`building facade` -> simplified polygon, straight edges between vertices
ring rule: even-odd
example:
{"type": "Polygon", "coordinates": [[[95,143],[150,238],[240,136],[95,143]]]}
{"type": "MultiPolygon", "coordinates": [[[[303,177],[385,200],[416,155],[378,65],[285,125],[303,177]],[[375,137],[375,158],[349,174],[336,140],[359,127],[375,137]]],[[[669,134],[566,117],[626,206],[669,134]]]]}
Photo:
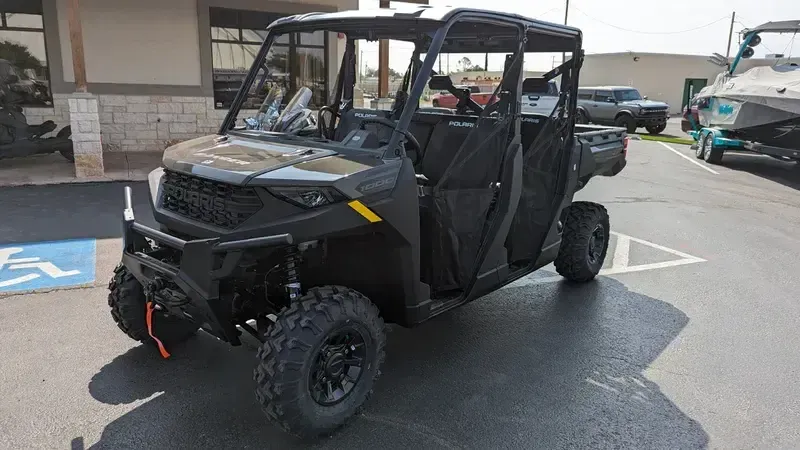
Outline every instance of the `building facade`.
{"type": "MultiPolygon", "coordinates": [[[[173,142],[216,132],[264,37],[266,26],[279,17],[306,12],[358,9],[358,0],[263,1],[259,0],[78,0],[78,18],[82,32],[83,61],[88,94],[76,95],[73,38],[69,12],[74,0],[3,0],[0,4],[0,59],[9,59],[25,76],[47,86],[47,98],[28,101],[23,105],[29,125],[52,119],[60,127],[72,124],[77,166],[78,154],[90,151],[89,141],[107,151],[160,151],[173,142]]],[[[309,86],[314,93],[314,103],[324,102],[334,84],[345,42],[335,34],[319,32],[283,36],[268,59],[271,83],[281,84],[292,90],[299,86],[309,86]]]]}
{"type": "MultiPolygon", "coordinates": [[[[664,101],[668,103],[672,114],[679,114],[690,97],[704,86],[713,83],[718,74],[722,73],[725,69],[709,62],[707,56],[695,55],[626,52],[622,53],[586,54],[580,76],[580,86],[621,85],[636,87],[642,95],[654,100],[664,101]]],[[[776,63],[775,59],[754,58],[741,60],[735,72],[740,73],[756,66],[771,65],[776,63]]],[[[789,62],[783,58],[780,63],[789,62]]]]}

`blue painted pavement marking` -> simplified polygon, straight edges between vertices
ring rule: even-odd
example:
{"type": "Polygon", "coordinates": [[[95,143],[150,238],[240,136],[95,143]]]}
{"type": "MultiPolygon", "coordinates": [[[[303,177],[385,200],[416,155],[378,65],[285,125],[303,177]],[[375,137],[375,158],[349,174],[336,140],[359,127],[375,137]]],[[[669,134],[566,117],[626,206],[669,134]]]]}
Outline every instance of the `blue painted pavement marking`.
{"type": "Polygon", "coordinates": [[[96,244],[95,239],[70,240],[0,245],[0,292],[9,292],[74,286],[94,283],[95,278],[96,244]]]}

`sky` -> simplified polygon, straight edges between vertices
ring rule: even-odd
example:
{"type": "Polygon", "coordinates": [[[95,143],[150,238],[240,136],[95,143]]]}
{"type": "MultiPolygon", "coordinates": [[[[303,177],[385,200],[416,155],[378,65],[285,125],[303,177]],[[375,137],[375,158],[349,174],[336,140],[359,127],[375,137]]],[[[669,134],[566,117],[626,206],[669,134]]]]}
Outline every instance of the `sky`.
{"type": "MultiPolygon", "coordinates": [[[[715,52],[725,55],[732,13],[736,12],[731,55],[735,54],[738,48],[738,32],[747,27],[753,27],[769,21],[800,19],[800,1],[795,0],[570,0],[567,24],[583,30],[585,53],[636,52],[671,53],[710,55],[715,52]]],[[[565,0],[428,0],[431,6],[472,7],[517,13],[549,22],[564,23],[565,0]]],[[[757,49],[755,57],[762,57],[767,53],[780,53],[800,55],[800,36],[796,41],[796,49],[791,35],[768,35],[757,49]]],[[[411,53],[411,46],[399,43],[390,49],[390,67],[402,73],[406,70],[411,53]]],[[[545,71],[553,68],[553,55],[548,54],[526,59],[526,70],[545,71]]],[[[361,45],[365,65],[377,68],[378,56],[377,43],[361,45]]],[[[503,56],[490,57],[489,70],[502,70],[503,56]]],[[[359,0],[361,10],[378,8],[378,0],[359,0]]],[[[474,64],[484,65],[483,55],[468,55],[474,64]]],[[[460,57],[452,56],[450,60],[452,72],[458,69],[456,62],[460,57]]],[[[404,4],[392,1],[392,8],[402,8],[404,4]]]]}

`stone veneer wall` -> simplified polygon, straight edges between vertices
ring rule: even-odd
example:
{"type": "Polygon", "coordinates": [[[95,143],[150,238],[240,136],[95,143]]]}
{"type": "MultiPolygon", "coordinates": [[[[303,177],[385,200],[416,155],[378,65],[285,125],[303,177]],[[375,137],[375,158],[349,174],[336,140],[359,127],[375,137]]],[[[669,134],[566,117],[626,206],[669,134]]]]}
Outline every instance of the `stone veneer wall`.
{"type": "MultiPolygon", "coordinates": [[[[99,112],[103,149],[110,152],[153,151],[160,151],[177,142],[205,135],[216,133],[228,110],[215,110],[213,97],[143,96],[99,95],[99,112]]],[[[69,107],[66,94],[55,94],[53,108],[24,108],[29,124],[37,124],[47,120],[52,120],[58,124],[58,129],[69,124],[69,107]]],[[[256,111],[241,111],[245,116],[254,115],[256,111]]]]}

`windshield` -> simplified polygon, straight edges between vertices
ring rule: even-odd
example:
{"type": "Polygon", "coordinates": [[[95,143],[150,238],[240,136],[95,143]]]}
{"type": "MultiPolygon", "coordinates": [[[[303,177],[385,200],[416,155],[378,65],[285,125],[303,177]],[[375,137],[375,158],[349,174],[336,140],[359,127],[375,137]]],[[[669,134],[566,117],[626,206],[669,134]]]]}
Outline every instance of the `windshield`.
{"type": "Polygon", "coordinates": [[[642,100],[642,97],[639,92],[635,89],[626,89],[624,90],[620,90],[614,91],[614,95],[617,101],[621,102],[628,101],[642,100]]]}

